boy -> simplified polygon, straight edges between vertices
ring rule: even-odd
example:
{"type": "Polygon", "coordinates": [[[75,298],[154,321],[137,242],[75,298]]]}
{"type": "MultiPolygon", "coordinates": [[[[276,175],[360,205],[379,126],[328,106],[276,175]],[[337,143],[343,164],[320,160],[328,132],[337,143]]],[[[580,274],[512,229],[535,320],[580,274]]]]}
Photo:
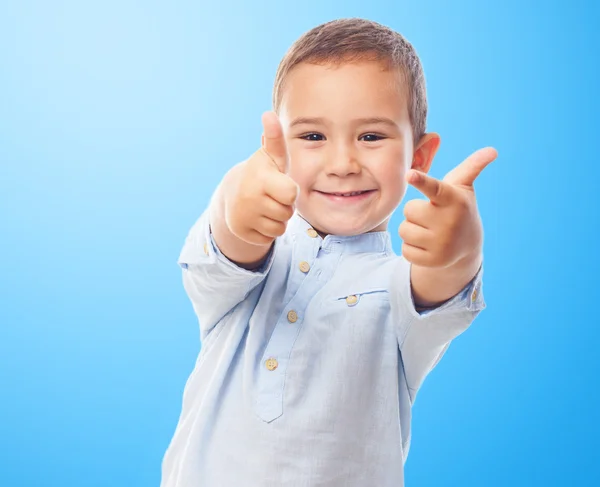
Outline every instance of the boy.
{"type": "Polygon", "coordinates": [[[163,462],[162,487],[373,486],[403,486],[403,466],[409,448],[411,407],[423,379],[436,364],[453,338],[463,332],[485,306],[481,291],[483,234],[473,189],[474,178],[496,157],[494,149],[479,150],[440,181],[426,175],[441,141],[437,134],[425,133],[426,101],[422,67],[411,45],[396,32],[367,20],[349,19],[330,22],[308,31],[292,46],[280,64],[274,85],[274,112],[263,114],[263,147],[228,172],[214,194],[209,207],[191,229],[180,256],[184,286],[199,320],[203,348],[185,389],[180,420],[163,462]],[[404,196],[407,181],[429,198],[406,203],[401,228],[402,256],[395,255],[387,228],[389,218],[404,196]]]}

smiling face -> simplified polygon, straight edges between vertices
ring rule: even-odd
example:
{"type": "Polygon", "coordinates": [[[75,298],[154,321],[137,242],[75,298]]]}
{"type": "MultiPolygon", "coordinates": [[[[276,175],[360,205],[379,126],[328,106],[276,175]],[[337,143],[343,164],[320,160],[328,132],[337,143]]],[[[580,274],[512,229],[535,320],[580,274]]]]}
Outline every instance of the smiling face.
{"type": "Polygon", "coordinates": [[[398,73],[384,69],[381,63],[375,61],[353,62],[337,66],[302,63],[293,68],[287,79],[279,113],[290,156],[289,175],[298,183],[300,190],[296,204],[297,212],[322,234],[349,235],[385,230],[390,217],[403,198],[406,188],[405,173],[413,164],[414,145],[405,91],[401,89],[398,73]]]}

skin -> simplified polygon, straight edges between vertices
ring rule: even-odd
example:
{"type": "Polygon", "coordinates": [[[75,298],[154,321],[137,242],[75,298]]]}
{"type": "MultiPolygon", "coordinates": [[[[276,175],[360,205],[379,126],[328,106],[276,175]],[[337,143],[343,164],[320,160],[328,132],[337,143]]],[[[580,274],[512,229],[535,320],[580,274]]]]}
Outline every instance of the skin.
{"type": "Polygon", "coordinates": [[[414,144],[405,91],[395,72],[386,70],[376,60],[332,66],[303,63],[294,68],[287,79],[279,113],[266,112],[262,119],[264,131],[261,148],[249,159],[233,168],[226,176],[215,194],[211,207],[211,226],[216,243],[228,258],[246,268],[254,268],[263,262],[275,238],[283,234],[294,209],[322,235],[351,235],[386,230],[390,217],[405,195],[407,184],[411,184],[428,198],[406,202],[403,221],[398,233],[403,240],[402,253],[411,264],[411,282],[415,303],[420,307],[436,306],[455,295],[474,277],[482,262],[483,231],[477,207],[473,183],[482,170],[496,158],[496,150],[488,148],[475,152],[440,181],[427,175],[440,144],[439,134],[428,133],[414,144]],[[347,196],[352,192],[364,192],[360,195],[347,196]]]}

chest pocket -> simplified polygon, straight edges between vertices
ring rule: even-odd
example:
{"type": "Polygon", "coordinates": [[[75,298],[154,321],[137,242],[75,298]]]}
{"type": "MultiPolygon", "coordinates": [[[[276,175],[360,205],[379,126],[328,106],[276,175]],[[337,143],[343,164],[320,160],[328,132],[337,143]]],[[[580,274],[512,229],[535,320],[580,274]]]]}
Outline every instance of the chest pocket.
{"type": "Polygon", "coordinates": [[[327,321],[330,333],[334,333],[344,343],[348,353],[352,356],[361,356],[365,350],[377,350],[378,344],[384,339],[385,331],[388,327],[390,315],[390,296],[388,290],[382,287],[345,286],[329,298],[327,305],[327,321]]]}
{"type": "Polygon", "coordinates": [[[336,293],[328,304],[332,316],[337,323],[345,323],[346,325],[367,326],[373,323],[379,323],[385,320],[389,313],[390,309],[389,294],[387,289],[378,287],[366,288],[358,286],[354,286],[340,292],[336,293]]]}
{"type": "Polygon", "coordinates": [[[390,296],[386,288],[374,288],[349,293],[338,296],[333,300],[337,302],[337,306],[352,308],[357,307],[355,308],[363,310],[373,306],[379,306],[388,302],[390,296]]]}

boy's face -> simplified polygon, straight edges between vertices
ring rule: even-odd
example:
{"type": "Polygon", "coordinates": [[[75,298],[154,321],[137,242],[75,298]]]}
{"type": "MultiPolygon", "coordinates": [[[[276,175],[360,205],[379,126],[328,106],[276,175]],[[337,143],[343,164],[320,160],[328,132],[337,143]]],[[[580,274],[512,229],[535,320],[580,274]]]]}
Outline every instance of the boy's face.
{"type": "Polygon", "coordinates": [[[406,97],[398,82],[398,73],[384,70],[379,62],[361,62],[337,66],[302,63],[294,68],[287,78],[279,114],[288,147],[290,158],[289,174],[300,187],[296,209],[320,234],[353,235],[386,229],[389,218],[404,196],[406,188],[405,173],[411,166],[427,171],[433,154],[415,154],[406,97]],[[419,155],[413,164],[413,155],[419,155]]]}

